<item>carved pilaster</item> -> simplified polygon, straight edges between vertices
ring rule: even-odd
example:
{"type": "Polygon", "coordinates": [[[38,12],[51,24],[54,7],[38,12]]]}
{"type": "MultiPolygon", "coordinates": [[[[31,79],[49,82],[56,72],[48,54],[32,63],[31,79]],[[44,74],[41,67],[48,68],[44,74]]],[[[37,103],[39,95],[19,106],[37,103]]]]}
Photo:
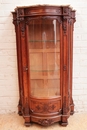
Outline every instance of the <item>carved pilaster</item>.
{"type": "Polygon", "coordinates": [[[63,32],[65,36],[67,33],[67,17],[63,16],[63,32]]]}
{"type": "MultiPolygon", "coordinates": [[[[69,40],[69,31],[70,17],[65,15],[64,17],[63,15],[63,59],[64,57],[63,62],[63,115],[67,115],[67,114],[69,111],[69,99],[68,95],[69,83],[69,43],[70,45],[69,40]]],[[[67,15],[69,10],[65,8],[64,12],[65,10],[64,14],[65,12],[67,15]]],[[[64,121],[64,118],[63,119],[64,121]]]]}
{"type": "Polygon", "coordinates": [[[25,23],[21,23],[21,36],[24,37],[25,35],[25,30],[26,26],[25,28],[25,23]]]}
{"type": "Polygon", "coordinates": [[[64,22],[63,27],[64,34],[66,34],[67,28],[67,26],[64,22]]]}

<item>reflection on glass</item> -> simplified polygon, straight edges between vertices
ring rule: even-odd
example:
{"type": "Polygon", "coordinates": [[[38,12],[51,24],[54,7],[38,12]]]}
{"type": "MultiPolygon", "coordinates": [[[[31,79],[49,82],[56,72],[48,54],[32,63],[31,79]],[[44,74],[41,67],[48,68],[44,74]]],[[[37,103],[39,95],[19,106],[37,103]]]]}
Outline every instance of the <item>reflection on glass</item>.
{"type": "Polygon", "coordinates": [[[59,24],[56,19],[52,20],[44,19],[43,21],[42,19],[38,20],[37,19],[35,20],[31,20],[29,24],[29,51],[30,69],[30,84],[31,88],[30,92],[31,96],[39,98],[45,98],[56,97],[60,95],[60,47],[59,30],[59,24]]]}

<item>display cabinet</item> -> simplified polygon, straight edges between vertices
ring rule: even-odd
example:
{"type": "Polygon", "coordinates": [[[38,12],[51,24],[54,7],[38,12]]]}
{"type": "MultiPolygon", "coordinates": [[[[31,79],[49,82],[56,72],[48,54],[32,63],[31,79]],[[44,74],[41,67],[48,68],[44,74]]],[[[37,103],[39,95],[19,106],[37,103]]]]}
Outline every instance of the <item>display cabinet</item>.
{"type": "Polygon", "coordinates": [[[56,122],[60,122],[61,125],[65,126],[68,124],[68,120],[67,122],[69,116],[74,113],[74,105],[72,97],[72,79],[73,47],[73,31],[75,19],[75,10],[74,10],[69,6],[62,6],[36,5],[38,6],[33,6],[17,7],[13,13],[12,11],[13,17],[13,22],[15,26],[16,35],[17,55],[18,70],[19,88],[19,93],[20,97],[18,107],[18,113],[24,117],[26,126],[30,126],[30,122],[35,122],[40,124],[44,126],[47,126],[52,124],[56,122]]]}

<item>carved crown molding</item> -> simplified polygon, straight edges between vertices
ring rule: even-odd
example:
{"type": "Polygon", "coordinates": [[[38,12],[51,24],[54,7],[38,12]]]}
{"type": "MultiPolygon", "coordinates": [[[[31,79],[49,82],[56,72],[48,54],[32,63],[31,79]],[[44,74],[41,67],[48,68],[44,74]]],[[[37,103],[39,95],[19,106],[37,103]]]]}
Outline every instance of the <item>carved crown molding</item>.
{"type": "MultiPolygon", "coordinates": [[[[62,16],[64,20],[65,17],[65,20],[68,16],[71,20],[72,18],[75,22],[75,10],[73,10],[70,6],[66,5],[68,6],[54,6],[42,5],[41,7],[40,5],[38,9],[38,6],[31,6],[25,7],[27,6],[23,7],[18,7],[14,10],[16,11],[11,13],[14,15],[15,13],[15,17],[17,21],[17,22],[21,22],[22,21],[26,18],[30,16],[41,16],[41,15],[45,16],[49,16],[50,14],[50,17],[55,15],[56,16],[60,16],[60,18],[58,18],[58,20],[61,24],[61,20],[62,16]]],[[[13,21],[15,20],[14,18],[13,21]]]]}

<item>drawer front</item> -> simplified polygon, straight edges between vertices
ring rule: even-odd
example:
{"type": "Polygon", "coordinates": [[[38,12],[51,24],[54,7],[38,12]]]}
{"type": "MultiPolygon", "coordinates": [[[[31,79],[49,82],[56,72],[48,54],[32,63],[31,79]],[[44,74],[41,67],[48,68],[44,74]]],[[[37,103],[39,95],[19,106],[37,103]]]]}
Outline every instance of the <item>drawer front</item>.
{"type": "Polygon", "coordinates": [[[30,109],[32,113],[42,113],[40,114],[52,113],[59,112],[61,108],[61,101],[60,100],[52,101],[43,101],[39,100],[41,101],[35,100],[37,101],[31,100],[30,103],[30,109]]]}

